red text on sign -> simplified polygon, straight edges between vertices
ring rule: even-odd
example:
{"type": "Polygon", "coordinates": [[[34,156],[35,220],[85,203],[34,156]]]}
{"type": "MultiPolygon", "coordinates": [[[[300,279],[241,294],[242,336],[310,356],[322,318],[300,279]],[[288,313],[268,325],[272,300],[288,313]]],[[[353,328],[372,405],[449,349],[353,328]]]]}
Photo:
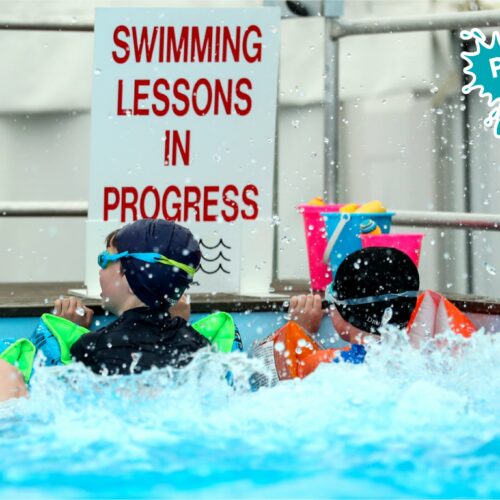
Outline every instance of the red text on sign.
{"type": "Polygon", "coordinates": [[[238,219],[245,220],[255,220],[259,214],[259,206],[257,201],[259,194],[257,186],[250,184],[240,187],[233,184],[229,184],[225,186],[196,186],[190,185],[181,187],[170,185],[161,190],[151,185],[141,189],[134,186],[105,186],[103,192],[103,221],[118,219],[122,222],[134,221],[140,218],[162,218],[179,222],[213,222],[220,220],[227,222],[233,222],[238,219]]]}
{"type": "Polygon", "coordinates": [[[252,108],[252,100],[249,92],[253,89],[252,82],[247,78],[241,78],[237,80],[229,79],[225,81],[218,79],[211,81],[204,77],[191,82],[184,78],[179,78],[172,83],[163,77],[156,80],[144,79],[136,79],[130,84],[119,78],[117,85],[117,116],[144,116],[153,115],[161,117],[171,114],[178,116],[184,116],[191,112],[198,116],[205,116],[209,114],[217,116],[221,114],[247,116],[252,108]]]}

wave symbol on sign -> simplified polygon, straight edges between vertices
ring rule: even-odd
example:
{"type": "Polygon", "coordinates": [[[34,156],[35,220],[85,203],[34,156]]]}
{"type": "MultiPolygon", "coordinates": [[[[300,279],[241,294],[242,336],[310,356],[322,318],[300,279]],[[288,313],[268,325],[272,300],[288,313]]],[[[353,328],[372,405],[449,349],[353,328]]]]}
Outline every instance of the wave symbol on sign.
{"type": "Polygon", "coordinates": [[[221,239],[214,246],[208,245],[201,239],[199,243],[202,250],[202,260],[198,269],[207,274],[214,274],[220,271],[226,274],[230,274],[230,271],[226,270],[223,265],[223,262],[232,262],[223,252],[223,249],[230,250],[232,248],[221,239]],[[214,254],[221,246],[222,248],[215,257],[214,254]],[[216,268],[211,269],[212,264],[216,268]],[[204,266],[203,262],[208,263],[204,266]],[[203,251],[203,250],[207,250],[207,252],[203,251]]]}

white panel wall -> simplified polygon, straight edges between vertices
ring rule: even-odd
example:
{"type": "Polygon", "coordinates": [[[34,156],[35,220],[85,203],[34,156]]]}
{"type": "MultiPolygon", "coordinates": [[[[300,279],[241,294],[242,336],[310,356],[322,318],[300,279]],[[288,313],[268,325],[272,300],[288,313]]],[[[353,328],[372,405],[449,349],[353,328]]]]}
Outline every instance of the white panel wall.
{"type": "MultiPolygon", "coordinates": [[[[67,113],[61,114],[42,114],[28,115],[12,114],[0,116],[0,199],[4,201],[36,201],[87,200],[88,180],[90,117],[89,113],[77,114],[67,113]]],[[[85,232],[83,219],[34,218],[0,218],[0,282],[83,281],[83,272],[85,232]]]]}
{"type": "MultiPolygon", "coordinates": [[[[483,121],[489,111],[487,104],[479,99],[476,94],[471,99],[471,157],[472,161],[471,168],[473,182],[472,191],[472,207],[473,211],[496,214],[500,213],[500,138],[495,138],[492,131],[483,129],[483,121]]],[[[473,245],[474,263],[474,292],[479,295],[500,297],[500,236],[499,232],[481,232],[474,233],[473,245]]]]}
{"type": "MultiPolygon", "coordinates": [[[[362,201],[379,198],[390,208],[463,210],[463,186],[460,143],[461,117],[450,112],[444,124],[436,112],[450,93],[457,91],[445,74],[450,68],[440,60],[441,75],[434,71],[435,44],[428,34],[367,37],[341,41],[341,93],[344,103],[341,113],[341,178],[344,188],[340,201],[362,201]],[[385,65],[376,64],[378,56],[385,65]],[[439,89],[431,94],[428,88],[439,89]]],[[[0,32],[0,64],[6,77],[0,83],[0,200],[86,200],[89,157],[89,121],[92,35],[58,34],[7,34],[0,32]]],[[[324,30],[322,19],[298,19],[283,22],[278,151],[279,157],[278,198],[278,272],[281,279],[304,279],[307,273],[302,222],[295,209],[297,204],[321,194],[323,182],[323,151],[324,145],[322,107],[324,30]]],[[[83,281],[84,221],[70,219],[0,219],[1,240],[0,281],[83,281]]],[[[456,233],[444,239],[439,231],[432,231],[425,238],[422,272],[422,286],[464,292],[463,235],[456,233]]],[[[481,166],[474,195],[474,207],[479,211],[498,210],[498,165],[496,161],[498,143],[484,135],[484,144],[475,151],[475,162],[481,166]],[[482,205],[486,193],[490,207],[482,205]]],[[[64,4],[2,1],[11,8],[1,13],[15,19],[25,19],[25,8],[31,5],[30,16],[58,20],[92,21],[94,4],[118,5],[125,2],[68,2],[64,4]]],[[[346,16],[411,14],[431,11],[431,1],[360,2],[346,2],[346,16]]],[[[499,241],[478,242],[478,284],[485,278],[487,286],[482,293],[496,295],[493,273],[485,271],[484,261],[499,269],[493,253],[499,241]]],[[[440,7],[451,8],[453,2],[440,2],[440,7]]],[[[164,2],[147,2],[156,7],[164,2]]],[[[237,2],[246,5],[259,2],[237,2]]],[[[450,54],[444,50],[445,61],[450,54]]]]}

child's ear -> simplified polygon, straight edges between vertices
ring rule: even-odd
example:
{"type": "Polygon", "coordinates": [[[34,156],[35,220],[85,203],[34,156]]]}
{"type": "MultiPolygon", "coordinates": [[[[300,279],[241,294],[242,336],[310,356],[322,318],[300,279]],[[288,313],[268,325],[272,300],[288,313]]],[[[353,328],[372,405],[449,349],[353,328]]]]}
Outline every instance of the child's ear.
{"type": "Polygon", "coordinates": [[[127,288],[127,291],[129,295],[135,295],[130,286],[127,279],[125,274],[122,269],[121,274],[121,276],[124,281],[125,284],[127,288]]]}
{"type": "Polygon", "coordinates": [[[342,317],[335,307],[330,307],[328,312],[333,327],[337,334],[345,341],[349,341],[349,325],[342,317]]]}

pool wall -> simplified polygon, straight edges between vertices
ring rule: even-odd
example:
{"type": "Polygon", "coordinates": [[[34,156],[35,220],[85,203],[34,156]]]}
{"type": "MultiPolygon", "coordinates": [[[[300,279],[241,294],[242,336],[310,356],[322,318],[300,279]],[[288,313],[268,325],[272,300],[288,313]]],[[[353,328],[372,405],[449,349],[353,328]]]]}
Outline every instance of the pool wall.
{"type": "MultiPolygon", "coordinates": [[[[235,312],[231,313],[240,332],[244,346],[244,350],[248,350],[255,340],[264,338],[272,333],[278,328],[287,322],[284,312],[235,312]]],[[[0,320],[0,339],[15,339],[25,337],[29,337],[36,327],[39,317],[2,317],[0,320]]],[[[333,329],[329,318],[324,318],[321,325],[320,331],[316,337],[325,347],[329,347],[333,345],[341,345],[342,341],[335,342],[333,335],[333,329]]],[[[96,316],[91,329],[97,329],[114,320],[114,316],[96,316]]],[[[204,313],[195,313],[191,315],[191,321],[194,322],[208,314],[204,313]]]]}

